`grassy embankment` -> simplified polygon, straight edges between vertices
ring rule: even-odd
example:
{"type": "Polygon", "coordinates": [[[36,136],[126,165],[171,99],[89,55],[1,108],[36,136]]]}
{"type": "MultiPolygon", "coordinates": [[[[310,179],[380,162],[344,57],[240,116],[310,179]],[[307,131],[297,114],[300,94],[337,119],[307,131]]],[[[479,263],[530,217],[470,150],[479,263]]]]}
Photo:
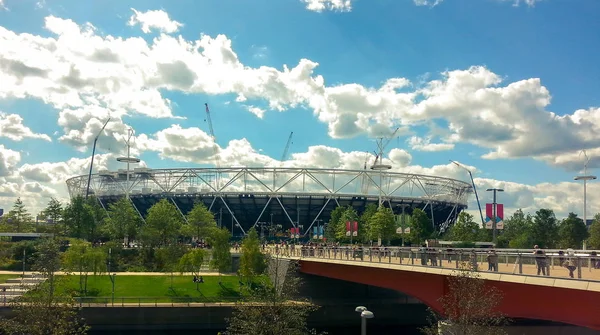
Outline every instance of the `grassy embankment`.
{"type": "MultiPolygon", "coordinates": [[[[204,283],[196,284],[191,276],[174,275],[171,282],[171,276],[158,276],[116,275],[115,280],[115,303],[123,303],[188,302],[233,302],[240,299],[243,295],[240,291],[239,280],[237,276],[221,276],[221,285],[218,276],[203,276],[204,283]]],[[[109,275],[89,275],[87,283],[87,292],[80,292],[80,275],[70,275],[68,276],[59,276],[59,283],[56,292],[60,294],[70,293],[77,297],[85,297],[82,302],[103,302],[107,303],[112,301],[112,284],[109,275]]]]}

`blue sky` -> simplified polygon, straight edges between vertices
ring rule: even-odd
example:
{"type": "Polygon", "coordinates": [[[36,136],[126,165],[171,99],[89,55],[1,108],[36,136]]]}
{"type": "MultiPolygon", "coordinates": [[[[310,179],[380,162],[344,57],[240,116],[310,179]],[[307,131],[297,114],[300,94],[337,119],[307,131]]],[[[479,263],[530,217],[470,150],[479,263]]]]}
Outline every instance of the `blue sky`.
{"type": "MultiPolygon", "coordinates": [[[[309,0],[103,1],[4,0],[0,16],[0,26],[17,34],[28,34],[54,40],[59,35],[47,27],[47,17],[73,21],[82,28],[88,22],[96,28],[81,43],[117,38],[143,38],[150,47],[162,33],[192,43],[205,35],[212,40],[223,34],[242,65],[260,72],[261,66],[283,71],[283,67],[296,68],[302,58],[318,63],[309,78],[323,77],[327,103],[309,101],[314,92],[301,92],[303,87],[261,87],[261,93],[249,94],[253,85],[237,90],[226,83],[228,79],[205,70],[194,73],[204,83],[194,88],[173,89],[157,84],[161,99],[168,99],[172,117],[128,109],[120,110],[101,102],[102,111],[74,111],[97,103],[86,101],[83,106],[65,105],[65,97],[49,97],[48,85],[35,89],[0,84],[0,111],[7,115],[19,115],[31,134],[48,134],[52,142],[34,136],[8,137],[15,128],[0,128],[0,148],[20,153],[17,162],[0,164],[0,177],[15,185],[11,191],[22,190],[27,183],[38,183],[51,195],[64,196],[65,188],[59,179],[71,173],[82,174],[90,153],[92,130],[97,131],[98,123],[110,113],[119,120],[100,145],[99,154],[121,154],[124,145],[119,144],[125,123],[136,130],[139,155],[150,167],[211,165],[210,157],[199,157],[200,148],[186,156],[173,154],[175,144],[155,134],[176,125],[203,130],[194,138],[206,140],[205,101],[210,105],[218,145],[224,150],[234,150],[229,141],[246,139],[257,154],[279,159],[290,131],[295,131],[289,159],[318,145],[336,148],[349,155],[377,149],[368,129],[382,123],[389,130],[402,125],[401,137],[391,140],[387,150],[398,149],[410,157],[410,163],[397,167],[399,171],[440,173],[465,180],[465,172],[449,167],[449,158],[476,169],[481,187],[509,182],[514,184],[513,207],[535,208],[541,204],[558,205],[570,199],[557,213],[578,209],[573,186],[569,181],[584,165],[578,151],[585,148],[590,156],[590,169],[600,164],[595,155],[600,149],[600,95],[600,73],[595,60],[600,44],[600,24],[593,14],[600,10],[600,3],[593,1],[444,0],[433,6],[410,0],[348,1],[352,8],[315,10],[307,8],[309,0]],[[391,78],[405,78],[411,83],[392,92],[414,94],[411,106],[389,104],[370,106],[372,110],[358,110],[362,100],[347,84],[357,84],[368,92],[379,90],[391,78]],[[142,31],[143,19],[140,15],[135,24],[128,24],[133,14],[160,11],[179,24],[171,33],[163,26],[151,24],[148,33],[142,31]],[[351,129],[331,121],[343,115],[352,118],[361,113],[370,121],[351,129]],[[82,119],[79,125],[58,122],[65,109],[70,109],[72,117],[82,119]],[[31,171],[45,161],[46,172],[57,170],[53,176],[34,176],[31,171]],[[443,144],[447,150],[420,149],[414,143],[443,144]],[[265,111],[261,118],[248,111],[252,105],[265,111]],[[436,80],[447,87],[443,94],[434,90],[436,80]],[[273,97],[285,89],[288,99],[273,97]],[[536,199],[519,203],[519,197],[536,199]],[[239,99],[241,90],[248,100],[239,99]],[[274,107],[279,98],[281,111],[274,107]],[[491,123],[476,122],[481,117],[491,123]],[[302,97],[291,100],[292,93],[302,97]],[[575,116],[575,110],[587,111],[575,116]],[[560,195],[547,193],[560,190],[560,195]]],[[[71,65],[90,78],[94,65],[75,56],[71,50],[69,56],[57,57],[57,63],[71,65]]],[[[23,35],[5,34],[6,41],[14,40],[14,49],[0,56],[0,63],[21,58],[17,50],[27,50],[23,35]]],[[[233,163],[254,166],[265,159],[249,155],[233,163]]],[[[5,191],[0,196],[0,206],[9,207],[15,193],[5,191]]],[[[0,66],[0,74],[11,75],[6,67],[0,66]]],[[[119,81],[124,86],[134,78],[129,74],[128,80],[119,81]]],[[[129,46],[115,53],[127,54],[129,46]]],[[[336,167],[351,167],[338,162],[336,167]]]]}

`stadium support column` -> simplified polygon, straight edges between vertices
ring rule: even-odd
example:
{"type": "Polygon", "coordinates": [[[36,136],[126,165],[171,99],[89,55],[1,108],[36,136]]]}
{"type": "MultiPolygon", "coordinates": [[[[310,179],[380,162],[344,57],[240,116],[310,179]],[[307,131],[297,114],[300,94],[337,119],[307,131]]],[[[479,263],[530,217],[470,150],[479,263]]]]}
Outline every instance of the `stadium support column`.
{"type": "MultiPolygon", "coordinates": [[[[228,211],[232,217],[236,224],[240,229],[245,236],[246,234],[246,232],[235,216],[233,212],[228,205],[222,195],[218,195],[218,196],[221,200],[228,211]]],[[[233,227],[232,229],[232,235],[233,233],[233,227]]]]}
{"type": "Polygon", "coordinates": [[[309,226],[305,231],[303,235],[304,236],[306,236],[310,231],[313,226],[319,218],[322,213],[325,209],[332,198],[330,196],[325,202],[318,213],[309,226]]]}

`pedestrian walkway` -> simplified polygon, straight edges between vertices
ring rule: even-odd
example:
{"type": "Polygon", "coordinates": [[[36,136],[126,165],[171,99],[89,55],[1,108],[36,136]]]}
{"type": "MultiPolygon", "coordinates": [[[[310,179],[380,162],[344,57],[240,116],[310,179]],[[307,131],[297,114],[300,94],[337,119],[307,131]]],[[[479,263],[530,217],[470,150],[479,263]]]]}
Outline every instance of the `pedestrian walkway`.
{"type": "Polygon", "coordinates": [[[14,299],[22,296],[30,290],[34,288],[41,283],[47,280],[38,274],[33,274],[31,273],[23,275],[22,271],[14,274],[22,275],[20,276],[22,277],[7,279],[5,283],[0,283],[0,290],[2,294],[2,299],[4,303],[14,299]]]}
{"type": "MultiPolygon", "coordinates": [[[[504,252],[498,249],[495,255],[497,270],[489,270],[488,256],[490,255],[486,250],[474,251],[470,249],[456,249],[451,252],[439,249],[424,251],[417,248],[376,248],[324,247],[319,246],[315,247],[296,247],[292,249],[268,247],[264,250],[269,253],[298,258],[314,258],[374,263],[387,263],[401,265],[408,265],[416,267],[456,269],[466,266],[473,268],[482,273],[495,273],[528,276],[538,276],[538,268],[536,255],[529,253],[504,252]]],[[[564,278],[577,280],[594,281],[600,281],[600,269],[596,269],[592,264],[595,258],[582,256],[571,257],[575,265],[572,278],[569,269],[561,265],[567,257],[547,256],[542,262],[545,275],[540,269],[540,277],[564,278]]]]}

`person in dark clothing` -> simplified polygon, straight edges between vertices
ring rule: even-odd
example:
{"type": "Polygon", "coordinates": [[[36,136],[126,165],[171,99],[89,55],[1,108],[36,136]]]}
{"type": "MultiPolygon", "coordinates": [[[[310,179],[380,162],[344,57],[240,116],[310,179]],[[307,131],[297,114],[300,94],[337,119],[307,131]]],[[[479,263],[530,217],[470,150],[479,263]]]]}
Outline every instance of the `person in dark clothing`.
{"type": "Polygon", "coordinates": [[[543,250],[538,247],[540,246],[536,245],[535,244],[534,249],[535,259],[537,267],[537,275],[540,275],[540,273],[544,276],[546,276],[546,256],[543,250]]]}

